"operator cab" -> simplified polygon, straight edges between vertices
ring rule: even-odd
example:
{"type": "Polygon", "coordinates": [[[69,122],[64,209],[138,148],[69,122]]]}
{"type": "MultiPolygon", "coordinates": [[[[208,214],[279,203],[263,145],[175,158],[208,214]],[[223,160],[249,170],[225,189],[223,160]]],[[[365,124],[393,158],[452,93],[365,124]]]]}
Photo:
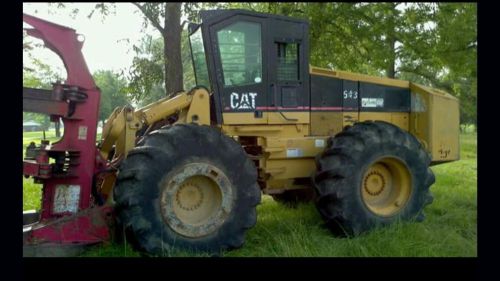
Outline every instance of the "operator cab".
{"type": "Polygon", "coordinates": [[[279,112],[283,122],[295,121],[285,115],[300,112],[308,112],[310,108],[309,84],[308,41],[308,21],[275,15],[258,13],[245,10],[212,10],[199,12],[203,23],[189,25],[191,51],[197,86],[203,86],[213,91],[213,121],[218,124],[229,123],[232,115],[239,114],[239,118],[233,119],[247,124],[268,123],[269,112],[279,112]]]}

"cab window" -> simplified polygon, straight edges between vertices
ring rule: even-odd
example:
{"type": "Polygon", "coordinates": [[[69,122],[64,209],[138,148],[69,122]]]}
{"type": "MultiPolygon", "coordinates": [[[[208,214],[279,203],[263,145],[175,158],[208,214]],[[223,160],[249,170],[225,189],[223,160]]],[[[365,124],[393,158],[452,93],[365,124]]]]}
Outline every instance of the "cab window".
{"type": "Polygon", "coordinates": [[[295,43],[286,43],[276,42],[277,58],[277,77],[278,81],[296,81],[300,80],[299,75],[299,45],[295,43]]]}
{"type": "Polygon", "coordinates": [[[262,59],[261,36],[261,27],[259,23],[249,22],[237,22],[219,30],[217,33],[218,46],[221,59],[223,74],[223,82],[226,87],[247,85],[252,84],[257,84],[262,82],[262,59]]]}
{"type": "Polygon", "coordinates": [[[210,86],[208,72],[206,59],[204,47],[201,28],[198,28],[198,30],[190,36],[190,40],[192,55],[194,71],[195,72],[196,84],[199,86],[204,86],[210,89],[210,86]]]}

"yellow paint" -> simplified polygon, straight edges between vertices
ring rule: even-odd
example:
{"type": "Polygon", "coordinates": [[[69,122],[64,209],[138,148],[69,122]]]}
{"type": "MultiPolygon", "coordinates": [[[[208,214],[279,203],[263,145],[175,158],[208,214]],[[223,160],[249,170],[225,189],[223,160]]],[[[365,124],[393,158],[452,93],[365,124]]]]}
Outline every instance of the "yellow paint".
{"type": "Polygon", "coordinates": [[[210,221],[211,216],[215,215],[221,208],[223,195],[221,190],[217,183],[210,178],[205,176],[198,175],[187,178],[176,191],[176,200],[173,200],[173,209],[176,216],[184,223],[190,225],[196,225],[205,224],[210,221]]]}
{"type": "Polygon", "coordinates": [[[359,121],[376,120],[388,122],[393,124],[407,131],[408,131],[409,127],[409,113],[403,112],[360,112],[359,115],[359,121]]]}
{"type": "Polygon", "coordinates": [[[267,112],[268,119],[268,123],[271,124],[292,124],[296,123],[303,124],[309,124],[310,122],[310,115],[309,111],[299,112],[293,112],[290,111],[286,112],[267,112]]]}
{"type": "Polygon", "coordinates": [[[319,153],[323,151],[326,145],[326,141],[327,137],[314,137],[292,138],[282,138],[274,137],[266,138],[266,146],[263,151],[270,154],[266,159],[277,159],[300,158],[313,158],[319,153]]]}
{"type": "Polygon", "coordinates": [[[432,156],[432,161],[437,162],[459,160],[459,100],[448,94],[438,90],[411,83],[412,101],[412,112],[410,118],[410,132],[420,139],[432,156]]]}
{"type": "Polygon", "coordinates": [[[135,145],[135,133],[142,125],[138,117],[134,115],[133,107],[124,107],[115,110],[106,123],[103,130],[102,141],[100,149],[101,156],[103,159],[107,159],[110,152],[115,144],[115,158],[126,155],[135,145]]]}
{"type": "Polygon", "coordinates": [[[107,197],[107,202],[110,203],[114,203],[112,192],[112,189],[116,181],[116,174],[112,173],[107,173],[103,176],[99,192],[104,196],[107,197]]]}
{"type": "Polygon", "coordinates": [[[309,125],[303,124],[296,124],[294,125],[222,125],[221,127],[224,133],[230,136],[236,136],[275,137],[304,137],[309,135],[309,125]]]}
{"type": "Polygon", "coordinates": [[[266,182],[266,188],[262,189],[265,194],[272,194],[281,193],[286,189],[294,189],[293,180],[294,179],[268,179],[266,182]]]}
{"type": "Polygon", "coordinates": [[[379,216],[391,216],[397,214],[407,203],[412,190],[412,185],[411,176],[405,164],[394,158],[387,157],[377,160],[368,168],[363,177],[360,187],[363,201],[370,211],[379,216]]]}
{"type": "Polygon", "coordinates": [[[193,92],[186,93],[184,92],[170,99],[164,98],[158,101],[136,110],[128,106],[115,109],[104,125],[102,139],[103,139],[100,150],[102,158],[106,160],[114,144],[115,146],[115,157],[124,156],[135,146],[136,132],[144,126],[152,124],[178,112],[180,116],[179,123],[194,123],[210,125],[210,116],[209,95],[205,89],[198,89],[193,92]]]}
{"type": "Polygon", "coordinates": [[[313,74],[342,79],[354,81],[358,81],[378,84],[381,85],[400,87],[405,88],[409,88],[409,81],[387,78],[367,75],[356,73],[347,72],[345,71],[333,70],[311,66],[310,67],[310,73],[313,74]]]}
{"type": "Polygon", "coordinates": [[[292,138],[270,137],[264,137],[258,138],[258,145],[262,147],[263,156],[259,161],[260,179],[265,182],[265,188],[269,189],[284,188],[289,189],[298,188],[293,185],[293,181],[285,181],[297,178],[309,178],[316,169],[314,158],[325,149],[327,137],[323,136],[321,137],[308,137],[292,138]]]}
{"type": "Polygon", "coordinates": [[[170,99],[165,98],[137,110],[136,113],[138,115],[144,120],[146,124],[152,124],[173,114],[186,108],[190,105],[193,96],[186,93],[182,93],[170,99]]]}
{"type": "Polygon", "coordinates": [[[359,112],[343,112],[343,119],[342,128],[343,128],[350,125],[351,127],[355,123],[359,121],[359,112]]]}
{"type": "Polygon", "coordinates": [[[270,175],[270,179],[286,179],[303,178],[307,178],[312,175],[316,168],[314,158],[305,158],[301,159],[289,159],[267,160],[266,165],[263,170],[270,175]]]}
{"type": "MultiPolygon", "coordinates": [[[[293,183],[296,178],[309,178],[316,169],[314,158],[323,151],[328,138],[341,132],[345,126],[352,125],[359,121],[378,120],[389,122],[415,135],[432,155],[433,162],[457,160],[459,156],[458,134],[459,130],[459,105],[457,99],[441,91],[425,87],[405,81],[311,67],[310,73],[354,81],[368,82],[383,85],[410,88],[412,100],[412,112],[319,112],[313,111],[289,112],[262,112],[262,118],[256,118],[254,112],[222,112],[223,124],[217,126],[222,132],[238,141],[239,137],[253,138],[255,145],[260,147],[261,155],[248,155],[258,165],[259,180],[265,190],[271,193],[284,188],[288,189],[299,188],[293,183]]],[[[178,114],[178,123],[194,123],[210,125],[210,94],[201,88],[191,92],[184,92],[171,99],[165,98],[139,109],[123,108],[116,109],[105,124],[103,131],[103,140],[100,151],[105,160],[114,144],[116,147],[115,157],[126,154],[135,144],[135,134],[138,129],[164,119],[169,116],[178,114]]],[[[377,189],[376,183],[367,187],[372,191],[377,189]]]]}
{"type": "Polygon", "coordinates": [[[225,125],[235,125],[258,124],[284,124],[282,125],[291,124],[309,124],[310,120],[309,111],[303,112],[292,112],[289,111],[285,112],[281,112],[281,114],[278,112],[262,112],[262,118],[256,118],[254,112],[223,112],[223,121],[225,125]]]}
{"type": "Polygon", "coordinates": [[[197,89],[193,94],[192,100],[186,113],[186,117],[185,122],[188,123],[192,122],[201,125],[210,125],[210,98],[208,93],[203,89],[197,89]]]}
{"type": "Polygon", "coordinates": [[[342,131],[343,125],[343,116],[344,116],[343,112],[334,112],[330,111],[320,112],[316,112],[312,111],[311,114],[311,135],[316,136],[332,136],[342,131]]]}
{"type": "Polygon", "coordinates": [[[261,124],[267,124],[268,117],[267,116],[268,112],[264,112],[261,114],[263,114],[261,118],[255,118],[254,112],[226,112],[222,114],[223,120],[225,125],[245,125],[250,124],[254,125],[261,124]]]}
{"type": "Polygon", "coordinates": [[[119,113],[123,110],[120,108],[115,108],[115,109],[108,119],[107,119],[102,132],[102,140],[100,148],[101,157],[104,159],[108,159],[108,156],[117,138],[119,133],[123,130],[124,124],[125,123],[123,114],[119,113]]]}

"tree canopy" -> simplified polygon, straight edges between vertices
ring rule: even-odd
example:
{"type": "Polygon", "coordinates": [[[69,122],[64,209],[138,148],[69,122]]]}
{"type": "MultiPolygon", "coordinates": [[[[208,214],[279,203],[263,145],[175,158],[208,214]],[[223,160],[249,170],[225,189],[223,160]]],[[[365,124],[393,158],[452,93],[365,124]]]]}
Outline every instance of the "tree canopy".
{"type": "MultiPolygon", "coordinates": [[[[183,11],[190,20],[199,21],[198,10],[211,8],[232,9],[237,8],[302,18],[310,21],[310,63],[316,66],[409,80],[444,90],[461,99],[461,122],[476,124],[477,80],[477,9],[475,3],[335,3],[328,2],[316,3],[287,2],[261,3],[238,3],[220,3],[202,4],[183,11]]],[[[149,72],[154,68],[148,68],[137,72],[135,77],[157,77],[149,72]]],[[[184,80],[193,80],[192,72],[184,73],[184,80]]],[[[160,49],[160,42],[156,42],[156,47],[160,49]]],[[[152,55],[158,60],[162,57],[152,55]]]]}
{"type": "MultiPolygon", "coordinates": [[[[127,90],[138,102],[153,101],[163,93],[194,85],[194,77],[189,55],[189,48],[186,33],[181,22],[181,14],[190,21],[199,22],[198,12],[203,9],[244,9],[307,19],[310,23],[310,64],[316,66],[408,80],[445,90],[451,94],[460,98],[461,106],[461,122],[476,124],[477,80],[477,8],[475,3],[337,3],[327,2],[315,3],[293,2],[239,2],[235,3],[179,3],[173,6],[168,3],[132,3],[144,16],[144,25],[152,25],[159,31],[161,36],[146,35],[140,46],[133,46],[136,55],[131,69],[125,72],[129,81],[127,90]],[[178,51],[179,45],[182,52],[178,51]]],[[[94,9],[105,17],[113,11],[113,4],[98,3],[94,9]]]]}
{"type": "Polygon", "coordinates": [[[126,105],[130,103],[128,97],[124,91],[128,83],[118,74],[108,70],[99,70],[94,73],[93,77],[97,86],[101,89],[101,97],[99,111],[99,115],[98,120],[103,121],[107,119],[111,114],[116,107],[121,107],[126,105]]]}

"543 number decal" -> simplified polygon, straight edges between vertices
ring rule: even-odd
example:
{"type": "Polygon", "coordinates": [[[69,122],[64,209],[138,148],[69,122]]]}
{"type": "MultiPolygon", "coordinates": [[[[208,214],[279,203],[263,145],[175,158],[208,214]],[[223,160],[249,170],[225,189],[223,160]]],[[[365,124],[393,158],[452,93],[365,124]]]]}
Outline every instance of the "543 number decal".
{"type": "Polygon", "coordinates": [[[343,98],[346,99],[357,99],[358,97],[358,92],[355,90],[344,90],[343,93],[343,98]]]}

